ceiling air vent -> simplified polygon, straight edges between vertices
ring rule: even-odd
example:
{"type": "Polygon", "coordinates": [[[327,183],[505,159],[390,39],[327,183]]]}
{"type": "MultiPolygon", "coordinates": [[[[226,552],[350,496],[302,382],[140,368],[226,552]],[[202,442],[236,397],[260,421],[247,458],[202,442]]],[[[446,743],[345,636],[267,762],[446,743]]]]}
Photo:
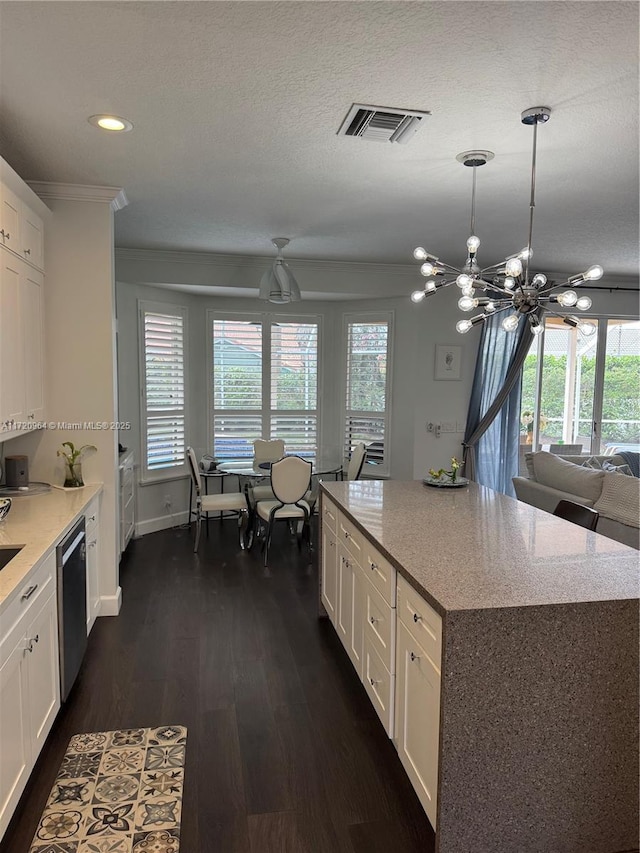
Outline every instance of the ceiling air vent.
{"type": "Polygon", "coordinates": [[[353,104],[338,131],[338,135],[357,137],[369,140],[407,144],[419,128],[423,119],[431,113],[427,111],[417,111],[358,104],[353,104]]]}

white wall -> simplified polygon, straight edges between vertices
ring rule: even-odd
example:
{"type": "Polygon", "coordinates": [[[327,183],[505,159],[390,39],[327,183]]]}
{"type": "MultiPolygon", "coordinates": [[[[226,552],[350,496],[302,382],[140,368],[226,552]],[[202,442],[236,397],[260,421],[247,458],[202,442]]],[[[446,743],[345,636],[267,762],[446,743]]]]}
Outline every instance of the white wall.
{"type": "MultiPolygon", "coordinates": [[[[116,379],[113,319],[115,313],[113,239],[113,214],[108,201],[78,201],[48,198],[47,202],[53,213],[47,225],[45,239],[45,351],[46,357],[45,420],[55,422],[116,421],[116,379]]],[[[112,431],[48,429],[34,432],[5,443],[3,453],[24,453],[29,456],[31,479],[62,483],[63,471],[56,451],[66,439],[77,445],[94,444],[98,451],[83,458],[83,475],[86,482],[104,483],[100,514],[100,591],[103,615],[114,615],[118,612],[120,596],[118,573],[117,517],[117,433],[112,431]]]]}

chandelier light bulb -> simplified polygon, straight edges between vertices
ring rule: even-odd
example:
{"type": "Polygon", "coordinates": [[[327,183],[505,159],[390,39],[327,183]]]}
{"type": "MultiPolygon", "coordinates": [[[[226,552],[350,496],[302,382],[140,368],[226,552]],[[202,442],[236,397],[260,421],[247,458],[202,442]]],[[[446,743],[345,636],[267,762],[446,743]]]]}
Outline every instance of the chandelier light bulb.
{"type": "Polygon", "coordinates": [[[561,293],[557,296],[558,303],[564,307],[571,307],[577,304],[578,297],[576,292],[572,290],[568,290],[561,293]]]}
{"type": "Polygon", "coordinates": [[[434,265],[430,262],[426,262],[420,267],[420,271],[423,276],[429,276],[433,274],[434,270],[434,265]]]}
{"type": "Polygon", "coordinates": [[[463,311],[470,311],[474,309],[478,304],[477,300],[469,296],[462,296],[458,301],[458,307],[463,311]]]}
{"type": "Polygon", "coordinates": [[[480,243],[480,239],[476,236],[471,235],[467,240],[467,247],[470,253],[476,253],[479,247],[480,243]]]}
{"type": "Polygon", "coordinates": [[[473,281],[472,277],[465,273],[459,275],[456,279],[456,283],[458,287],[463,288],[471,286],[473,281]]]}
{"type": "Polygon", "coordinates": [[[586,336],[592,336],[596,331],[596,327],[593,323],[580,321],[578,324],[578,328],[581,333],[586,336]]]}
{"type": "Polygon", "coordinates": [[[512,332],[516,330],[519,323],[519,319],[518,315],[514,313],[507,316],[503,319],[501,325],[504,330],[508,332],[512,332]]]}
{"type": "Polygon", "coordinates": [[[515,258],[511,258],[506,261],[506,267],[505,267],[507,275],[511,277],[516,277],[521,275],[522,271],[522,261],[517,257],[515,258]]]}
{"type": "Polygon", "coordinates": [[[426,282],[425,287],[425,291],[432,292],[436,291],[436,283],[434,280],[430,280],[426,282]]]}
{"type": "Polygon", "coordinates": [[[542,324],[538,323],[540,324],[533,326],[532,324],[531,330],[533,334],[537,336],[541,334],[542,334],[544,328],[542,324]]]}
{"type": "Polygon", "coordinates": [[[578,298],[576,302],[576,307],[580,310],[585,311],[590,309],[592,305],[592,301],[590,297],[582,295],[578,298]]]}
{"type": "Polygon", "coordinates": [[[462,295],[465,296],[469,296],[473,297],[475,293],[474,287],[471,284],[462,288],[461,289],[462,295]]]}
{"type": "Polygon", "coordinates": [[[587,281],[591,281],[600,279],[603,275],[604,269],[599,265],[594,265],[587,270],[583,275],[584,279],[587,281]]]}
{"type": "Polygon", "coordinates": [[[547,282],[547,276],[543,274],[539,273],[533,277],[532,284],[538,287],[544,286],[547,282]]]}
{"type": "Polygon", "coordinates": [[[422,247],[418,247],[413,250],[413,255],[416,260],[422,261],[426,260],[427,256],[426,250],[422,247]]]}
{"type": "Polygon", "coordinates": [[[416,290],[411,294],[411,298],[414,303],[419,303],[424,299],[426,294],[424,290],[416,290]]]}
{"type": "Polygon", "coordinates": [[[485,312],[489,313],[493,313],[496,309],[496,305],[493,301],[490,301],[486,304],[485,308],[485,312]]]}
{"type": "Polygon", "coordinates": [[[467,319],[462,319],[456,323],[456,330],[461,334],[465,334],[471,329],[472,325],[471,320],[467,319]]]}
{"type": "Polygon", "coordinates": [[[511,290],[514,288],[515,284],[513,277],[507,277],[504,281],[504,287],[509,290],[511,290]]]}
{"type": "Polygon", "coordinates": [[[531,248],[525,247],[518,253],[517,257],[522,260],[531,259],[533,252],[531,248]]]}

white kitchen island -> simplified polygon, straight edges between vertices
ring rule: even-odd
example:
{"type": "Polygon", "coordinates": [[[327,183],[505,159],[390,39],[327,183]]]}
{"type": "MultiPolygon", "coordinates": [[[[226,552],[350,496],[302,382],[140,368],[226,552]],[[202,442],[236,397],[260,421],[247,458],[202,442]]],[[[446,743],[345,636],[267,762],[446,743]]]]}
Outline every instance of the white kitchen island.
{"type": "Polygon", "coordinates": [[[638,847],[638,552],[627,547],[473,483],[462,489],[430,489],[419,482],[365,481],[321,484],[321,611],[331,619],[387,731],[435,829],[437,853],[618,853],[638,847]]]}

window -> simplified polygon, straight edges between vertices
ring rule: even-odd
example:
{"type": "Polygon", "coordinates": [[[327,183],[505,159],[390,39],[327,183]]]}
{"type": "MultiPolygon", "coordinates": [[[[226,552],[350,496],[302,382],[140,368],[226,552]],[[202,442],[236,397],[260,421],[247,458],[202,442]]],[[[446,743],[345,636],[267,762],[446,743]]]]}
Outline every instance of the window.
{"type": "Polygon", "coordinates": [[[178,307],[139,302],[142,350],[142,409],[144,476],[150,479],[159,478],[185,466],[185,338],[186,310],[178,307]]]}
{"type": "Polygon", "coordinates": [[[617,449],[640,449],[640,321],[619,319],[603,320],[589,319],[597,328],[597,333],[587,338],[566,325],[558,318],[546,317],[544,336],[534,339],[523,368],[521,429],[524,442],[546,449],[551,446],[573,445],[581,448],[581,453],[615,453],[617,449]]]}
{"type": "Polygon", "coordinates": [[[283,438],[288,453],[315,457],[318,447],[318,367],[319,324],[316,318],[297,318],[261,315],[254,318],[210,312],[210,325],[212,336],[212,398],[213,452],[218,459],[253,457],[253,441],[257,438],[283,438]]]}
{"type": "Polygon", "coordinates": [[[389,470],[389,425],[391,369],[390,361],[392,313],[381,315],[345,315],[346,358],[345,378],[344,455],[348,459],[354,446],[363,441],[367,446],[366,461],[380,466],[379,473],[386,474],[389,470]]]}

